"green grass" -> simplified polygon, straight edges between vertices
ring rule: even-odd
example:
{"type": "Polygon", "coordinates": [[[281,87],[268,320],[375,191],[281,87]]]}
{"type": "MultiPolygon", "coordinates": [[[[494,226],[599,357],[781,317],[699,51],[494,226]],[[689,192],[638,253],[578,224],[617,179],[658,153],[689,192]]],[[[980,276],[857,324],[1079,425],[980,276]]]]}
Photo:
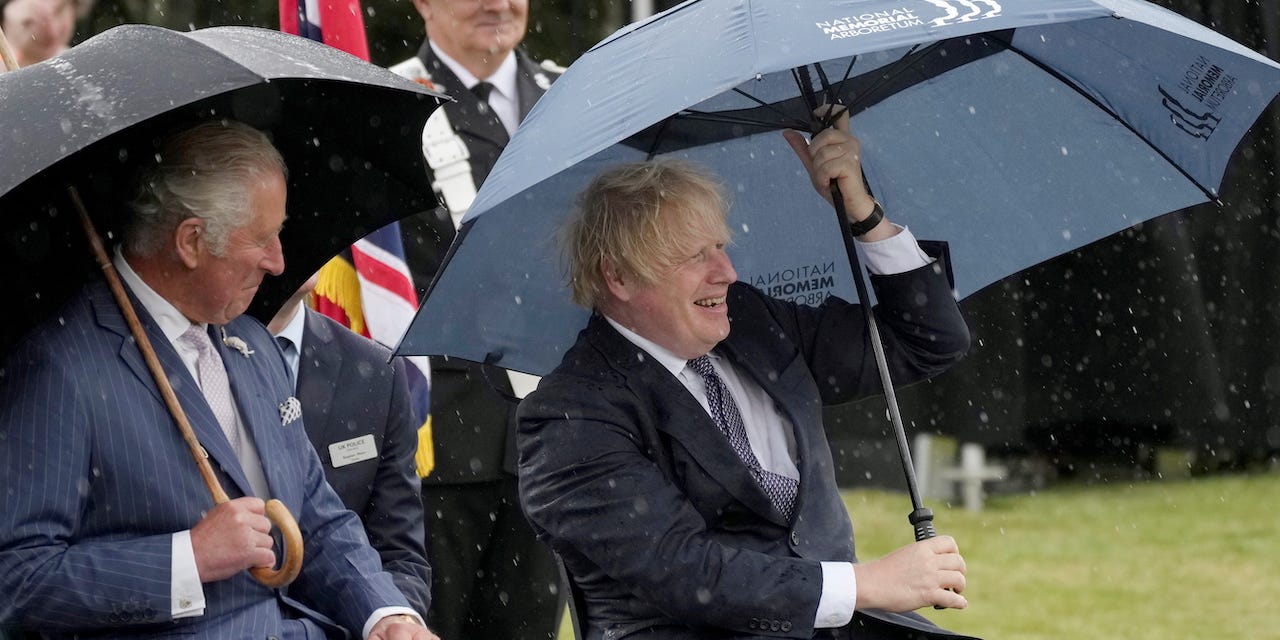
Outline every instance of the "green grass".
{"type": "MultiPolygon", "coordinates": [[[[938,530],[956,538],[967,561],[969,609],[961,611],[921,611],[936,622],[953,630],[994,639],[1123,638],[1127,640],[1182,638],[1244,639],[1279,638],[1280,554],[1276,497],[1280,495],[1280,473],[1083,487],[1065,486],[1030,495],[992,498],[980,514],[932,503],[938,530]]],[[[845,496],[857,532],[860,558],[874,558],[910,541],[909,504],[902,495],[856,490],[845,496]]]]}
{"type": "MultiPolygon", "coordinates": [[[[1083,486],[1059,486],[1033,494],[988,499],[985,510],[977,514],[931,502],[938,531],[956,537],[968,564],[968,610],[921,611],[945,628],[990,639],[1046,640],[1071,638],[1178,639],[1235,639],[1280,638],[1280,517],[1275,506],[1280,492],[1280,473],[1083,486]]],[[[846,504],[855,523],[860,558],[868,561],[910,541],[909,502],[903,494],[861,490],[846,492],[846,504]]],[[[559,638],[569,640],[573,637],[565,624],[559,638]]]]}

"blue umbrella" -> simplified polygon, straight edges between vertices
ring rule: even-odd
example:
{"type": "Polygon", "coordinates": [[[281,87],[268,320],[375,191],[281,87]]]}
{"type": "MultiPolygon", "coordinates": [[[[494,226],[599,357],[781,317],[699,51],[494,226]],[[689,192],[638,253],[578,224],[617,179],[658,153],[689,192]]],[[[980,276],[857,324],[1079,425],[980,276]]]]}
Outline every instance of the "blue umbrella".
{"type": "Polygon", "coordinates": [[[777,129],[813,129],[808,98],[840,102],[852,111],[852,129],[863,142],[866,181],[895,222],[950,242],[958,296],[967,295],[1011,274],[1158,215],[1214,199],[1234,147],[1280,89],[1280,65],[1204,27],[1140,0],[692,0],[648,20],[626,27],[584,54],[541,100],[509,144],[463,221],[464,228],[397,351],[407,354],[449,355],[542,375],[556,366],[589,313],[571,305],[553,235],[576,193],[604,167],[667,153],[709,165],[722,176],[735,203],[729,217],[736,233],[731,253],[740,278],[778,297],[815,303],[832,294],[852,300],[857,282],[844,255],[841,226],[812,188],[777,129]]]}

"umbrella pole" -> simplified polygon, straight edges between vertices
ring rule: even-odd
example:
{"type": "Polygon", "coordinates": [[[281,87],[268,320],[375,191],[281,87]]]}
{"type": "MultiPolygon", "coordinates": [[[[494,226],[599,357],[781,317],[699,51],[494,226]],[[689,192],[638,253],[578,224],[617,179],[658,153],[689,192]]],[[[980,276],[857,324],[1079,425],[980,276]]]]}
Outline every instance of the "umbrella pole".
{"type": "MultiPolygon", "coordinates": [[[[864,279],[864,274],[851,233],[841,191],[835,179],[830,184],[833,205],[853,277],[859,302],[862,309],[874,355],[884,391],[886,404],[893,429],[913,510],[907,517],[913,528],[915,540],[919,541],[936,537],[932,511],[924,506],[919,491],[909,446],[879,332],[864,279]]],[[[801,95],[806,101],[812,114],[819,108],[819,101],[815,93],[808,66],[801,66],[793,69],[793,74],[801,95]]],[[[834,97],[825,75],[820,67],[815,65],[828,102],[834,97]]],[[[819,124],[819,128],[830,126],[836,116],[834,110],[825,121],[819,124]]]]}
{"type": "Polygon", "coordinates": [[[923,505],[917,483],[910,451],[882,343],[870,302],[870,297],[864,281],[863,271],[849,227],[842,195],[836,180],[831,180],[832,200],[837,217],[860,303],[867,326],[872,348],[880,375],[890,419],[892,424],[913,510],[908,517],[917,541],[936,537],[932,511],[923,505]]]}
{"type": "MultiPolygon", "coordinates": [[[[74,187],[67,187],[70,197],[79,214],[83,229],[105,278],[129,326],[131,333],[184,440],[187,444],[215,504],[229,502],[229,497],[221,486],[208,460],[208,454],[200,444],[186,415],[177,398],[147,335],[78,193],[74,187]]],[[[280,568],[254,567],[249,571],[260,583],[272,588],[282,587],[292,582],[300,572],[303,555],[303,544],[298,524],[284,504],[276,498],[266,502],[266,515],[281,532],[284,545],[284,560],[280,568]]]]}

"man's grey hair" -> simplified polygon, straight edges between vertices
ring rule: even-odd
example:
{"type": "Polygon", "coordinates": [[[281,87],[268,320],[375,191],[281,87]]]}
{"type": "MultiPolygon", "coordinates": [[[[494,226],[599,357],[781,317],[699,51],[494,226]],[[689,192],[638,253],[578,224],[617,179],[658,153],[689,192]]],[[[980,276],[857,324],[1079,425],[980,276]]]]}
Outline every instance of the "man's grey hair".
{"type": "Polygon", "coordinates": [[[132,216],[123,236],[127,252],[141,256],[153,256],[172,240],[174,230],[185,220],[194,217],[204,221],[207,234],[206,241],[214,255],[223,256],[230,232],[249,223],[251,218],[250,201],[255,183],[275,173],[287,177],[287,169],[281,156],[263,132],[242,123],[224,120],[206,122],[172,135],[163,142],[155,163],[140,175],[135,196],[131,204],[132,216]]]}

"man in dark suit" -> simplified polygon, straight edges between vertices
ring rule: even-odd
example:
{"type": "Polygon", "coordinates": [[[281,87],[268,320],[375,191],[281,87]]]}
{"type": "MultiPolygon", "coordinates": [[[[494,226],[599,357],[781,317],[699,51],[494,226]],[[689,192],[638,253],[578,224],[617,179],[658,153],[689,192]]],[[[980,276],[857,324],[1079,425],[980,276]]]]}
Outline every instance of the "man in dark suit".
{"type": "Polygon", "coordinates": [[[327,480],[346,506],[359,516],[372,546],[378,551],[383,566],[416,611],[428,611],[431,599],[429,588],[432,571],[425,556],[424,523],[419,480],[415,467],[418,422],[412,412],[404,360],[391,358],[391,351],[302,304],[315,286],[315,276],[298,290],[267,325],[280,345],[294,378],[308,437],[320,458],[327,480]]]}
{"type": "MultiPolygon", "coordinates": [[[[423,478],[423,503],[428,519],[428,555],[433,565],[431,625],[445,638],[505,638],[548,640],[555,636],[561,610],[557,571],[551,553],[538,541],[519,510],[515,472],[514,431],[515,399],[534,383],[528,376],[458,359],[431,358],[431,411],[435,469],[423,478]]],[[[527,0],[413,0],[428,33],[417,56],[390,68],[395,72],[448,93],[456,99],[433,114],[423,133],[423,150],[438,194],[447,209],[401,220],[406,262],[420,291],[430,283],[456,233],[459,222],[517,126],[559,73],[553,64],[537,64],[518,46],[526,33],[527,0]]]]}
{"type": "Polygon", "coordinates": [[[113,261],[180,403],[230,500],[215,507],[106,282],[94,280],[7,356],[0,381],[0,581],[0,623],[56,637],[128,638],[185,635],[225,638],[344,638],[436,640],[381,567],[357,520],[324,480],[320,462],[307,441],[289,373],[274,341],[262,324],[243,315],[264,276],[284,269],[279,233],[285,217],[285,165],[263,133],[238,123],[215,120],[169,137],[139,182],[130,223],[113,261]],[[296,518],[307,551],[301,572],[290,585],[272,590],[245,572],[276,560],[263,498],[279,498],[296,518]]]}
{"type": "MultiPolygon", "coordinates": [[[[520,498],[537,532],[561,555],[585,602],[588,638],[917,638],[949,635],[912,611],[928,605],[964,608],[965,565],[952,538],[942,537],[914,543],[873,562],[856,563],[851,523],[838,490],[820,413],[823,405],[851,401],[880,389],[861,308],[834,297],[817,308],[776,300],[737,280],[725,249],[730,239],[721,187],[692,165],[662,160],[609,170],[588,187],[566,233],[570,284],[576,301],[596,312],[562,362],[519,407],[520,498]]],[[[888,222],[862,182],[858,142],[841,127],[818,134],[811,145],[792,131],[787,135],[821,194],[830,199],[829,180],[838,179],[855,234],[865,247],[879,302],[876,311],[893,380],[906,384],[939,373],[968,350],[969,335],[944,275],[904,229],[888,222]]]]}

